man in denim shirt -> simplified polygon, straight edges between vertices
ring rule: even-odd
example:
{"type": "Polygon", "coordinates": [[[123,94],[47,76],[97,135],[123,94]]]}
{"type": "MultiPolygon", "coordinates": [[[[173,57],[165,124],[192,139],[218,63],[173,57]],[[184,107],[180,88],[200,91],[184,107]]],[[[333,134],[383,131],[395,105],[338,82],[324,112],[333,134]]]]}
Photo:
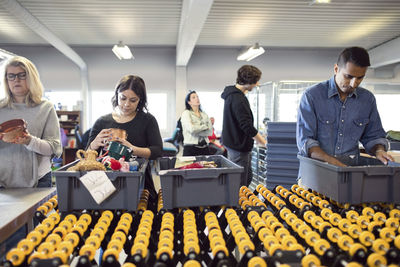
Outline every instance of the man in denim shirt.
{"type": "Polygon", "coordinates": [[[330,79],[315,85],[307,89],[302,96],[298,112],[297,127],[297,144],[300,154],[339,166],[345,166],[358,159],[359,155],[359,142],[361,142],[368,153],[375,156],[385,164],[393,158],[386,152],[388,145],[377,108],[375,98],[371,92],[358,86],[365,76],[367,69],[370,64],[368,52],[364,48],[356,47],[350,47],[342,51],[334,68],[335,75],[330,79]]]}

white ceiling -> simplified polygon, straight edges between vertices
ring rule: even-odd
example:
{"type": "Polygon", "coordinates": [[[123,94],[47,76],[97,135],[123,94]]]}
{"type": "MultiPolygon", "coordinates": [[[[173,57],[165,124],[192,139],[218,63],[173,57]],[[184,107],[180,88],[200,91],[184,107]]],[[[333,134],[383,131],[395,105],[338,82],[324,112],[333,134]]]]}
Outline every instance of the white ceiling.
{"type": "MultiPolygon", "coordinates": [[[[400,32],[400,0],[331,0],[330,4],[310,4],[310,0],[214,0],[207,18],[198,38],[196,45],[213,46],[247,46],[256,42],[265,47],[341,47],[357,45],[371,48],[399,36],[400,32]]],[[[132,46],[176,46],[179,34],[182,0],[61,0],[19,0],[18,2],[51,31],[68,45],[111,46],[120,40],[132,46]]],[[[0,4],[0,45],[11,44],[28,45],[47,44],[47,42],[31,30],[17,18],[10,14],[0,4]]]]}

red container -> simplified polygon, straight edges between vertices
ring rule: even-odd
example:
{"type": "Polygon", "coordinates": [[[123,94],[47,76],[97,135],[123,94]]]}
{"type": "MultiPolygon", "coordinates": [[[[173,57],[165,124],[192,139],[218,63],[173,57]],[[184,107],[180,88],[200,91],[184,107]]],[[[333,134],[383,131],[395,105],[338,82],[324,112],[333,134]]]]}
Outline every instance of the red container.
{"type": "Polygon", "coordinates": [[[2,123],[1,125],[0,123],[0,139],[1,139],[5,142],[14,142],[15,139],[22,136],[26,133],[26,124],[25,120],[21,119],[14,119],[2,123]]]}

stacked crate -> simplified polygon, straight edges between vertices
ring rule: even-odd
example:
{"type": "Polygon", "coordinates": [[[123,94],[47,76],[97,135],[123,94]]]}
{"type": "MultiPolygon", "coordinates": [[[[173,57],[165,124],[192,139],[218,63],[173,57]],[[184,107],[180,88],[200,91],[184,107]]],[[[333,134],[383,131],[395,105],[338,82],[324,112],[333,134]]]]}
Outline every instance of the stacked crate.
{"type": "Polygon", "coordinates": [[[298,149],[296,143],[296,122],[269,122],[267,130],[267,149],[265,165],[266,167],[265,175],[266,179],[266,184],[269,189],[273,189],[276,185],[281,185],[288,188],[297,183],[296,180],[298,176],[299,165],[299,161],[297,158],[298,149]]]}

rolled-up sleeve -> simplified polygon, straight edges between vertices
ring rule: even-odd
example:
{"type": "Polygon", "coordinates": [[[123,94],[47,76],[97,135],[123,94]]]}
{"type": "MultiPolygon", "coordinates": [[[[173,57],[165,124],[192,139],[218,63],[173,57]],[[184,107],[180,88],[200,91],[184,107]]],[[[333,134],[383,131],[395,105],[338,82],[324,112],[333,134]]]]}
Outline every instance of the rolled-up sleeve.
{"type": "Polygon", "coordinates": [[[317,140],[317,119],[316,115],[314,111],[314,107],[312,99],[310,95],[305,92],[302,96],[298,110],[296,130],[296,136],[297,146],[300,154],[304,156],[308,156],[308,151],[311,147],[320,146],[319,142],[317,140]]]}
{"type": "Polygon", "coordinates": [[[388,150],[388,142],[386,138],[385,139],[386,134],[382,126],[381,120],[378,112],[375,97],[372,96],[371,101],[371,112],[369,118],[369,122],[367,125],[364,133],[360,140],[364,147],[367,153],[371,153],[374,146],[379,144],[384,146],[386,151],[388,150]]]}

